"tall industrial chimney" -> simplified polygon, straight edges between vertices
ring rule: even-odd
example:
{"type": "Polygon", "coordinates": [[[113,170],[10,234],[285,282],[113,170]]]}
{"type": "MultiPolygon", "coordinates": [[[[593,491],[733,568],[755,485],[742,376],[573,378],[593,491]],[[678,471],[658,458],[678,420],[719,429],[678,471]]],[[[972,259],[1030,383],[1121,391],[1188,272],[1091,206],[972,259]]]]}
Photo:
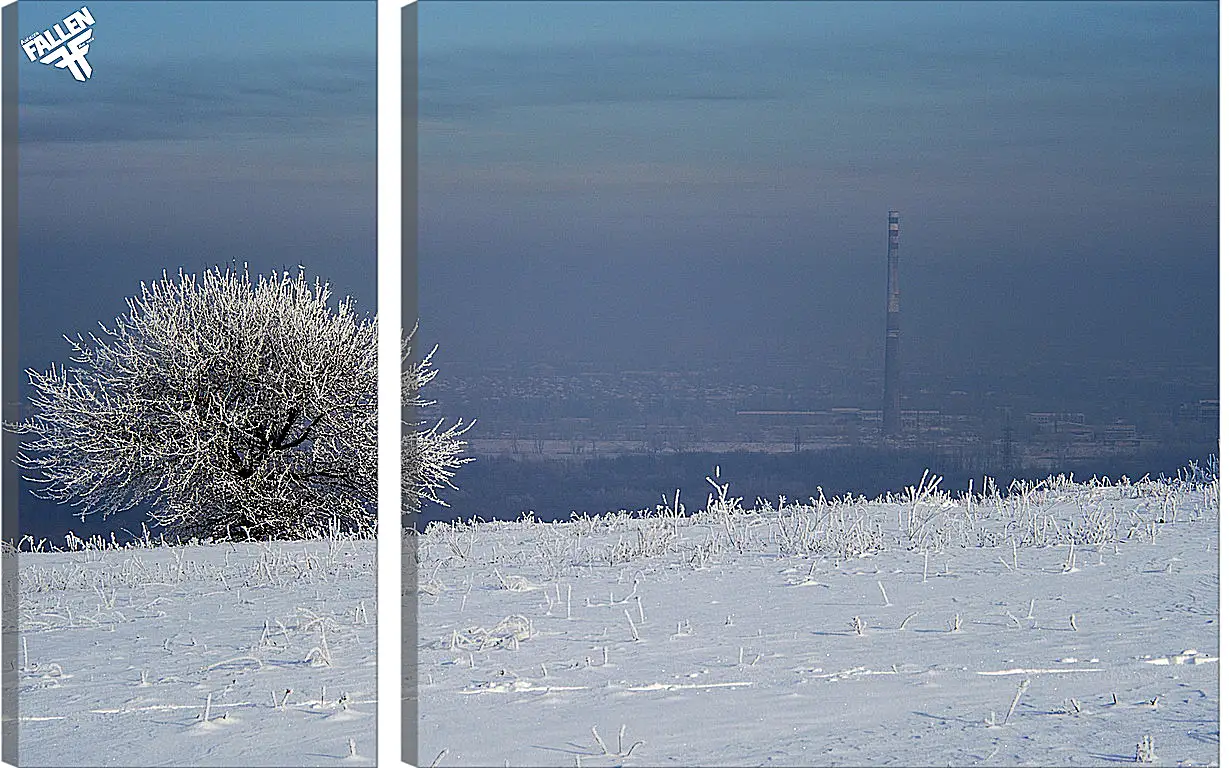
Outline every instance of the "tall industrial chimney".
{"type": "Polygon", "coordinates": [[[899,259],[899,225],[900,213],[891,209],[888,213],[888,274],[884,382],[884,396],[882,414],[883,435],[894,436],[900,434],[901,414],[901,399],[899,345],[900,328],[899,321],[899,300],[900,296],[898,275],[899,259]]]}

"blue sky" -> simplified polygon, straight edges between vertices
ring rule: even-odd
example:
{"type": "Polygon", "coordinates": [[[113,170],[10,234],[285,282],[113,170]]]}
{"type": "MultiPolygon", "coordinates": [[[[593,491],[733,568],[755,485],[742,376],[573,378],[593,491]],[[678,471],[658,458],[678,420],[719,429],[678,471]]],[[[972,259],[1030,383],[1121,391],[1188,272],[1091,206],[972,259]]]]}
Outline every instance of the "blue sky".
{"type": "MultiPolygon", "coordinates": [[[[197,271],[235,259],[261,271],[302,264],[375,311],[375,242],[376,6],[374,2],[173,2],[89,2],[96,32],[88,56],[94,75],[82,84],[62,70],[27,60],[20,50],[13,52],[19,75],[19,186],[22,365],[42,367],[65,351],[59,334],[86,331],[124,311],[124,298],[165,269],[197,271]]],[[[18,7],[21,36],[41,31],[81,6],[75,3],[22,1],[18,7]]]]}
{"type": "Polygon", "coordinates": [[[496,356],[693,360],[738,351],[753,365],[762,348],[803,357],[834,350],[873,356],[882,344],[886,210],[901,209],[903,320],[913,361],[975,366],[1005,352],[1070,360],[1097,354],[1120,359],[1151,348],[1181,360],[1214,362],[1217,351],[1217,6],[1213,3],[781,3],[462,2],[422,0],[419,7],[420,291],[424,330],[462,360],[496,356]]]}

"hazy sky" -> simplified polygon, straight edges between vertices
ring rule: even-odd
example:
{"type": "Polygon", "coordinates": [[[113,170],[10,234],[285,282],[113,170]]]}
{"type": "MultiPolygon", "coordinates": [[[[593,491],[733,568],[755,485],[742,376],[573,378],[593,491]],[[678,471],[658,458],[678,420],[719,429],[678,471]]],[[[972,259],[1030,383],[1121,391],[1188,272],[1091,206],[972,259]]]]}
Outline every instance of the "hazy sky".
{"type": "MultiPolygon", "coordinates": [[[[77,83],[67,71],[27,60],[21,49],[7,52],[19,78],[19,366],[44,369],[65,359],[68,349],[61,334],[88,333],[126,311],[125,298],[139,292],[141,283],[181,269],[196,272],[235,261],[259,272],[305,264],[309,276],[330,280],[338,297],[353,294],[365,312],[374,312],[376,295],[376,2],[102,2],[86,3],[96,23],[88,55],[93,77],[77,83]]],[[[80,2],[23,2],[19,4],[19,36],[40,33],[82,6],[80,2]]],[[[22,484],[22,531],[49,536],[62,526],[83,527],[26,493],[22,484]]]]}
{"type": "MultiPolygon", "coordinates": [[[[20,50],[9,53],[20,77],[19,150],[21,365],[44,367],[67,349],[59,334],[85,332],[125,311],[124,299],[163,271],[200,270],[235,259],[261,271],[304,263],[309,274],[331,280],[339,294],[354,294],[368,311],[375,311],[375,216],[376,4],[372,2],[98,2],[87,3],[96,23],[88,58],[94,73],[86,83],[76,82],[66,71],[28,60],[20,50]]],[[[19,6],[20,36],[42,31],[79,8],[82,3],[22,1],[19,6]]]]}
{"type": "Polygon", "coordinates": [[[420,300],[425,337],[442,344],[441,359],[588,359],[680,363],[736,355],[755,365],[759,348],[783,357],[882,355],[887,209],[900,209],[904,366],[976,366],[1005,351],[1018,358],[1081,360],[1094,356],[1216,363],[1218,258],[1217,7],[1216,3],[776,3],[462,2],[422,0],[419,5],[420,300]]]}

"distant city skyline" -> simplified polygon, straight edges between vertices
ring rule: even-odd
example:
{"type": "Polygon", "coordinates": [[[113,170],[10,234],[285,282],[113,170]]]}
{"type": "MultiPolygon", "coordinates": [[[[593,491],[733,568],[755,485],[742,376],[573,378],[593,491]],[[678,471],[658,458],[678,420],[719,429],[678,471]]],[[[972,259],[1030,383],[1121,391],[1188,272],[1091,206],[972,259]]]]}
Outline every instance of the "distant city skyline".
{"type": "Polygon", "coordinates": [[[1177,363],[1216,361],[1218,353],[1218,131],[1217,6],[1210,3],[469,3],[423,0],[419,9],[419,288],[424,339],[441,343],[440,361],[608,359],[680,365],[725,355],[760,365],[763,352],[806,359],[833,350],[875,354],[883,345],[884,217],[889,209],[901,210],[902,367],[973,369],[1022,363],[1161,358],[1177,363]]]}

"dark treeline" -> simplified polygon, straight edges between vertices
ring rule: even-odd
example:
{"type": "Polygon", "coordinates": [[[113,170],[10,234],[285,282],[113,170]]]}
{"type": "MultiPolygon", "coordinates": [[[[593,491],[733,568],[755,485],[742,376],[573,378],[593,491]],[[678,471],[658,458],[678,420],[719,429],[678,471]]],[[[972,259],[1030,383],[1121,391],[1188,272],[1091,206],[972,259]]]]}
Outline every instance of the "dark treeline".
{"type": "MultiPolygon", "coordinates": [[[[540,520],[564,520],[574,512],[595,514],[609,511],[655,509],[665,495],[672,504],[675,492],[689,511],[704,505],[713,489],[706,480],[720,466],[720,483],[729,483],[729,495],[743,498],[745,506],[762,497],[775,503],[782,494],[789,501],[806,501],[815,496],[819,485],[827,497],[850,495],[874,498],[918,484],[925,469],[943,477],[942,488],[954,494],[967,491],[970,480],[979,492],[987,475],[1004,491],[1014,479],[1042,479],[1052,472],[1022,468],[1009,473],[971,468],[955,457],[942,457],[926,450],[853,448],[778,454],[758,453],[689,453],[595,457],[560,460],[526,460],[486,456],[462,468],[456,479],[458,489],[447,492],[448,509],[430,505],[420,517],[420,527],[434,520],[477,519],[517,519],[529,510],[540,520]]],[[[1159,451],[1070,463],[1064,472],[1080,482],[1096,477],[1175,477],[1192,459],[1205,460],[1207,456],[1179,450],[1159,451]]]]}

